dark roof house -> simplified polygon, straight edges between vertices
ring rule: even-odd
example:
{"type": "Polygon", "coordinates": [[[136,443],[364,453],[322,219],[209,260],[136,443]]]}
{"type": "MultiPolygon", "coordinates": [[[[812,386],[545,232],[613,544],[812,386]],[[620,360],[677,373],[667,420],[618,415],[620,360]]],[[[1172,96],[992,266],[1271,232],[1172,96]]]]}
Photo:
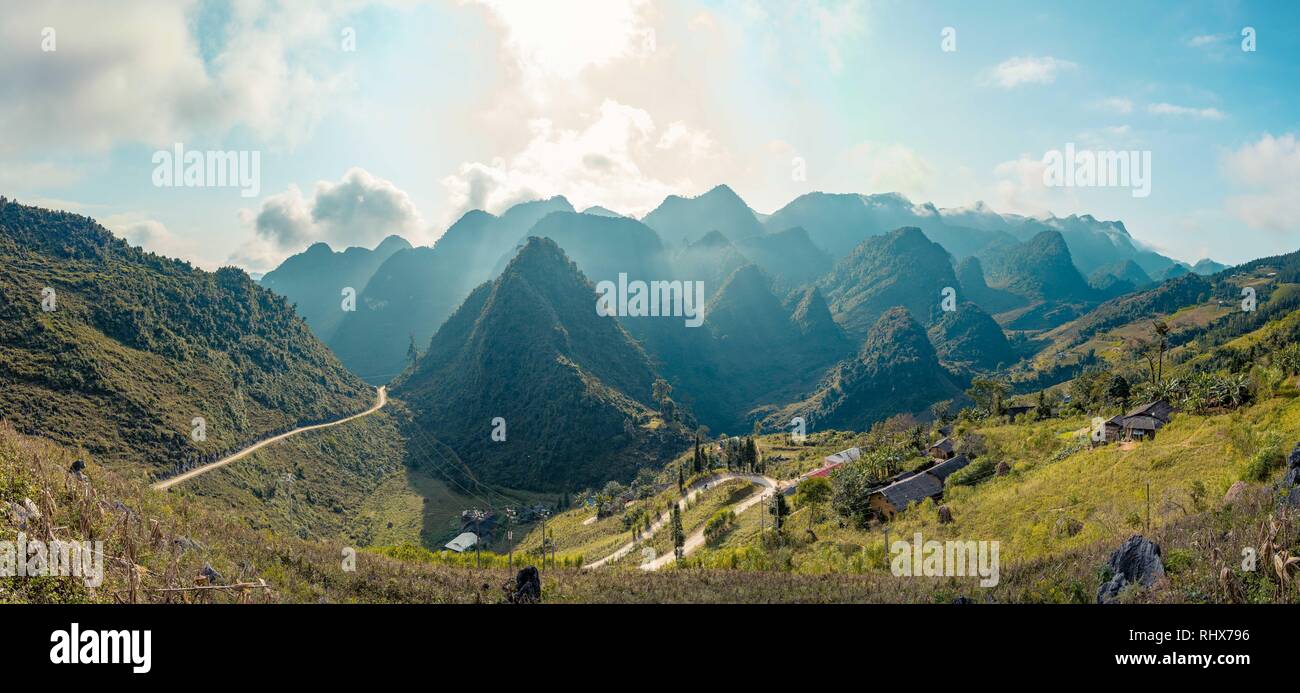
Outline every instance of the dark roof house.
{"type": "Polygon", "coordinates": [[[1141,416],[1147,416],[1159,420],[1161,425],[1169,423],[1174,412],[1174,407],[1164,400],[1157,400],[1136,408],[1125,414],[1126,418],[1141,416]]]}
{"type": "Polygon", "coordinates": [[[954,444],[950,438],[944,437],[929,447],[928,451],[931,456],[942,459],[952,457],[954,453],[954,444]]]}
{"type": "Polygon", "coordinates": [[[933,475],[943,483],[952,474],[970,464],[970,459],[963,455],[958,455],[941,462],[928,469],[927,473],[933,475]]]}
{"type": "Polygon", "coordinates": [[[877,514],[886,519],[891,519],[897,513],[905,509],[912,503],[919,503],[928,498],[941,497],[943,490],[943,481],[926,471],[896,482],[877,491],[870,496],[868,503],[870,508],[877,514]]]}

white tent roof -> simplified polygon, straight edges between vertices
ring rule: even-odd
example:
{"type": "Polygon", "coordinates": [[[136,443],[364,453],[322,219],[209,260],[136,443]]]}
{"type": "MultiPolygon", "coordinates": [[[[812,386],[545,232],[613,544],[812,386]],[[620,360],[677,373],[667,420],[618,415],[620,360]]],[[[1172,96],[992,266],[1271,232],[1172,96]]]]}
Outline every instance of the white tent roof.
{"type": "Polygon", "coordinates": [[[445,545],[446,548],[456,552],[462,552],[471,548],[477,543],[478,538],[474,533],[466,532],[461,534],[445,545]]]}

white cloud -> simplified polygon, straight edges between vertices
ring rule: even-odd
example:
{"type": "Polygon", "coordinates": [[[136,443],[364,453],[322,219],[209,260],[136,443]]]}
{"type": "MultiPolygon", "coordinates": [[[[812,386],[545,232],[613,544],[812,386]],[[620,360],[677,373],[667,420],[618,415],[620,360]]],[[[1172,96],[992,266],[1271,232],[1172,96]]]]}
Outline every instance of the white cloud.
{"type": "Polygon", "coordinates": [[[1094,105],[1097,109],[1119,114],[1128,114],[1132,112],[1133,108],[1133,102],[1129,99],[1121,97],[1112,97],[1097,101],[1094,105]]]}
{"type": "Polygon", "coordinates": [[[917,152],[903,145],[868,142],[855,146],[845,154],[850,168],[847,179],[866,183],[860,192],[899,192],[912,199],[927,199],[932,192],[929,188],[935,171],[917,152]]]}
{"type": "Polygon", "coordinates": [[[1300,146],[1294,133],[1278,137],[1266,134],[1256,141],[1248,143],[1225,155],[1221,163],[1224,174],[1230,182],[1250,191],[1227,197],[1226,202],[1227,211],[1253,228],[1275,231],[1300,231],[1300,195],[1295,194],[1300,188],[1300,146]]]}
{"type": "Polygon", "coordinates": [[[1001,211],[1041,217],[1077,207],[1071,189],[1060,187],[1049,187],[1043,183],[1046,166],[1041,158],[1037,159],[1023,155],[1016,159],[998,164],[994,170],[995,182],[990,196],[993,201],[992,206],[1001,211]]]}
{"type": "Polygon", "coordinates": [[[993,69],[989,79],[996,85],[1006,89],[1014,88],[1026,84],[1050,84],[1055,82],[1058,73],[1076,68],[1077,64],[1049,56],[1040,57],[1015,57],[1002,62],[993,69]]]}
{"type": "Polygon", "coordinates": [[[503,50],[507,60],[519,70],[530,91],[540,96],[547,84],[557,80],[572,80],[588,67],[600,67],[618,59],[655,50],[655,36],[642,15],[648,4],[645,0],[602,0],[595,2],[580,0],[552,0],[545,2],[530,0],[476,0],[489,9],[492,16],[504,31],[503,50]]]}
{"type": "Polygon", "coordinates": [[[201,263],[197,249],[193,243],[172,233],[163,223],[140,212],[126,212],[107,216],[99,220],[103,226],[133,246],[139,247],[162,256],[187,260],[197,265],[201,263]]]}
{"type": "Polygon", "coordinates": [[[580,129],[559,129],[548,119],[535,119],[529,123],[530,141],[518,154],[489,163],[466,162],[455,175],[444,178],[454,218],[473,207],[497,213],[520,201],[564,194],[576,208],[599,205],[638,215],[648,212],[668,195],[694,186],[686,176],[664,181],[645,171],[648,162],[680,171],[692,171],[691,162],[709,158],[712,154],[712,141],[707,133],[696,131],[677,121],[661,132],[647,111],[606,99],[588,123],[580,129]]]}
{"type": "Polygon", "coordinates": [[[1226,117],[1224,113],[1214,108],[1193,108],[1162,102],[1148,105],[1147,112],[1154,115],[1166,115],[1180,117],[1190,117],[1208,120],[1221,120],[1226,117]]]}
{"type": "Polygon", "coordinates": [[[331,94],[346,81],[345,72],[312,66],[300,52],[332,29],[331,18],[352,8],[351,0],[322,3],[282,3],[253,0],[231,4],[227,21],[218,29],[212,28],[205,52],[196,33],[202,4],[169,0],[135,0],[123,3],[71,0],[58,3],[11,3],[5,6],[5,19],[0,28],[0,130],[8,135],[0,143],[1,154],[30,151],[48,155],[50,149],[107,150],[119,144],[138,142],[158,146],[189,137],[219,135],[242,124],[259,135],[292,144],[312,128],[331,94]],[[43,28],[54,29],[55,51],[40,50],[43,28]]]}
{"type": "Polygon", "coordinates": [[[1190,37],[1186,43],[1191,47],[1200,48],[1210,47],[1225,42],[1234,38],[1232,34],[1204,34],[1190,37]]]}
{"type": "Polygon", "coordinates": [[[245,209],[241,216],[244,223],[253,227],[254,237],[239,247],[231,257],[232,262],[258,269],[272,267],[289,254],[315,242],[325,242],[337,249],[357,245],[371,247],[388,235],[396,234],[418,241],[423,240],[423,223],[420,214],[406,193],[387,180],[379,179],[360,167],[348,170],[339,182],[320,181],[316,183],[312,198],[307,198],[297,186],[290,186],[286,191],[267,197],[256,215],[245,209]]]}

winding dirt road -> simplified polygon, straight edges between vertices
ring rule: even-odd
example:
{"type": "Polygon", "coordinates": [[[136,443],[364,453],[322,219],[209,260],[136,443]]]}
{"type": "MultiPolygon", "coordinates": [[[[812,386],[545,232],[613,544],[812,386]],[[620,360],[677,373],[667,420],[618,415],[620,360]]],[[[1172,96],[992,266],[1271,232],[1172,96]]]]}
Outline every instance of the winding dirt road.
{"type": "MultiPolygon", "coordinates": [[[[736,504],[732,509],[737,515],[765,499],[770,497],[772,492],[778,488],[778,482],[773,478],[757,474],[728,472],[694,482],[687,489],[686,495],[678,501],[678,507],[684,511],[688,502],[706,490],[735,479],[746,480],[760,487],[760,492],[736,504]]],[[[605,558],[584,565],[584,569],[596,569],[617,561],[631,553],[639,545],[651,538],[662,528],[671,522],[671,513],[665,513],[661,518],[652,523],[649,529],[641,535],[639,540],[627,543],[605,558]]],[[[704,533],[702,528],[687,537],[684,546],[684,551],[687,555],[704,544],[704,533]]],[[[670,553],[639,565],[642,570],[657,570],[675,559],[675,555],[670,553]]]]}
{"type": "Polygon", "coordinates": [[[267,445],[304,432],[337,426],[371,414],[382,408],[387,403],[386,387],[382,386],[377,389],[376,403],[369,410],[330,422],[301,427],[261,441],[224,458],[189,471],[177,476],[153,484],[152,488],[156,490],[166,490],[175,485],[236,461],[267,445]]]}

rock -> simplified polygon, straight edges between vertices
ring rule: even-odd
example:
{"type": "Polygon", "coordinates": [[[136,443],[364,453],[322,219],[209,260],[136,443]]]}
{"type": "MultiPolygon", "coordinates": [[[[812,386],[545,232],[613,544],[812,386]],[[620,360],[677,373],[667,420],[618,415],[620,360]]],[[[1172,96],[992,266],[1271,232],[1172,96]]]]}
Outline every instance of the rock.
{"type": "Polygon", "coordinates": [[[952,601],[952,604],[974,604],[974,601],[968,597],[964,596],[959,596],[952,601]]]}
{"type": "Polygon", "coordinates": [[[206,580],[205,584],[214,585],[224,584],[224,577],[208,563],[205,563],[199,574],[202,578],[206,580]]]}
{"type": "Polygon", "coordinates": [[[25,530],[29,523],[40,519],[42,516],[39,510],[33,502],[28,498],[24,498],[21,504],[10,502],[8,506],[14,518],[14,521],[19,530],[25,530]]]}
{"type": "Polygon", "coordinates": [[[1100,586],[1097,595],[1097,604],[1112,602],[1128,584],[1137,584],[1143,587],[1150,587],[1165,575],[1160,546],[1139,535],[1134,535],[1127,540],[1111,555],[1108,565],[1113,575],[1112,579],[1100,586]]]}
{"type": "Polygon", "coordinates": [[[953,522],[953,517],[950,509],[945,505],[943,505],[938,507],[938,520],[940,524],[948,524],[953,522]]]}
{"type": "Polygon", "coordinates": [[[1074,518],[1068,517],[1059,517],[1055,524],[1055,533],[1058,538],[1068,538],[1073,537],[1080,533],[1084,526],[1082,522],[1074,518]]]}
{"type": "Polygon", "coordinates": [[[1224,497],[1223,502],[1226,504],[1231,504],[1237,502],[1245,492],[1248,486],[1245,481],[1235,481],[1230,487],[1224,497]]]}
{"type": "Polygon", "coordinates": [[[69,469],[69,472],[75,477],[80,480],[85,480],[86,478],[84,474],[85,464],[83,460],[77,459],[72,464],[69,469]]]}
{"type": "Polygon", "coordinates": [[[1280,492],[1286,495],[1285,503],[1292,506],[1300,506],[1300,442],[1287,457],[1287,466],[1285,474],[1278,488],[1280,492]]]}
{"type": "Polygon", "coordinates": [[[539,572],[535,566],[527,566],[518,571],[513,587],[508,593],[507,598],[510,603],[518,604],[541,603],[541,588],[539,572]]]}
{"type": "Polygon", "coordinates": [[[995,472],[996,476],[1004,476],[1008,474],[1010,470],[1010,465],[1004,461],[999,462],[995,468],[995,472]]]}
{"type": "Polygon", "coordinates": [[[173,539],[173,543],[183,552],[187,550],[203,550],[205,547],[200,543],[185,536],[178,536],[173,539]]]}

